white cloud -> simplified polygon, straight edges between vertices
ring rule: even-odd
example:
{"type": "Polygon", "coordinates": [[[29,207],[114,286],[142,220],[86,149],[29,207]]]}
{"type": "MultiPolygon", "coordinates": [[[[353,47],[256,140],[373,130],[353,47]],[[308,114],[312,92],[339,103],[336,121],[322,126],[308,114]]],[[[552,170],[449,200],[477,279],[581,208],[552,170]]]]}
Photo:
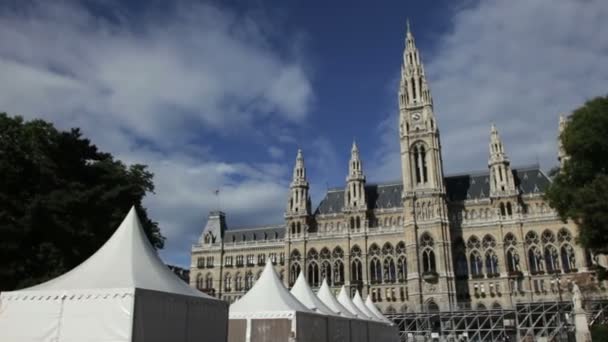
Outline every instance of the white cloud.
{"type": "MultiPolygon", "coordinates": [[[[608,25],[605,19],[608,15],[608,4],[602,0],[575,1],[527,0],[509,1],[479,1],[475,6],[459,10],[452,19],[450,31],[439,35],[432,51],[422,51],[442,135],[443,158],[445,173],[485,169],[487,164],[490,122],[497,125],[513,165],[533,163],[538,159],[544,169],[556,165],[558,117],[560,113],[568,113],[592,97],[606,95],[608,79],[608,25]]],[[[383,165],[399,165],[399,151],[396,124],[385,134],[392,135],[383,148],[391,155],[381,161],[383,165]]],[[[400,168],[391,167],[385,174],[385,179],[398,177],[400,168]]],[[[415,36],[417,26],[414,22],[413,28],[415,36]]],[[[388,120],[394,124],[396,116],[388,120]]]]}
{"type": "Polygon", "coordinates": [[[225,135],[264,134],[255,131],[266,129],[257,122],[272,119],[274,130],[289,132],[281,126],[301,123],[306,118],[312,97],[311,83],[300,58],[280,53],[281,47],[274,47],[263,33],[272,28],[272,23],[264,22],[262,27],[245,14],[237,15],[226,9],[206,4],[189,6],[181,3],[167,12],[146,12],[137,17],[137,22],[127,21],[119,9],[113,12],[114,21],[109,21],[80,6],[64,2],[40,2],[26,8],[0,10],[0,70],[4,80],[0,86],[0,102],[3,111],[28,118],[41,117],[52,121],[60,128],[81,127],[85,135],[102,149],[129,163],[146,163],[155,175],[156,194],[148,197],[145,203],[152,218],[159,221],[163,233],[168,239],[163,255],[167,261],[182,264],[188,263],[190,244],[195,242],[205,223],[208,211],[219,207],[227,212],[229,225],[249,225],[281,222],[287,190],[288,174],[286,166],[272,163],[234,163],[218,156],[221,152],[205,136],[208,131],[225,135]],[[220,188],[219,202],[213,192],[220,188]]]}

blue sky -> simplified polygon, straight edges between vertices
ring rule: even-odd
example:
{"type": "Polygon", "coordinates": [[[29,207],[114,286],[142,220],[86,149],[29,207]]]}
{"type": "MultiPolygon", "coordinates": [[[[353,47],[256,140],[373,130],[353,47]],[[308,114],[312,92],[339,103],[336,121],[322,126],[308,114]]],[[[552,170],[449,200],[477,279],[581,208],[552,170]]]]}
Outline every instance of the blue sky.
{"type": "Polygon", "coordinates": [[[231,226],[249,226],[281,222],[297,147],[303,148],[315,205],[327,186],[343,185],[352,140],[357,140],[370,183],[399,179],[396,96],[406,22],[409,16],[428,76],[442,137],[444,169],[447,174],[487,168],[490,123],[496,123],[514,166],[539,162],[545,171],[555,165],[558,114],[567,113],[591,97],[605,95],[608,82],[608,3],[602,0],[574,1],[383,1],[380,6],[361,1],[174,1],[93,1],[13,1],[0,4],[0,70],[4,81],[0,88],[0,110],[30,118],[45,118],[61,128],[80,127],[99,147],[130,163],[146,163],[155,174],[156,193],[144,202],[169,241],[161,256],[168,262],[188,266],[190,245],[195,243],[205,223],[207,213],[218,206],[212,190],[221,189],[220,204],[231,226]]]}

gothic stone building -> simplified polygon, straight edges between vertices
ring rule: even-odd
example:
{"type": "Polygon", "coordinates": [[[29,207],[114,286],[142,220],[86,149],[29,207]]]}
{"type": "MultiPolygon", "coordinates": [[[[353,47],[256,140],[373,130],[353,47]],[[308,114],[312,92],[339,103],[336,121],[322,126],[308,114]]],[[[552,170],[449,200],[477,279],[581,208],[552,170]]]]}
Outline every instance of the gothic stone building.
{"type": "Polygon", "coordinates": [[[439,132],[430,91],[421,59],[408,26],[398,96],[402,180],[378,185],[367,183],[357,145],[353,143],[345,187],[329,189],[318,207],[312,210],[303,154],[298,150],[283,223],[279,225],[244,229],[228,229],[224,212],[211,212],[198,244],[192,247],[191,285],[230,302],[239,298],[251,287],[261,272],[267,259],[271,259],[288,288],[302,270],[313,289],[325,278],[336,292],[343,284],[352,291],[358,290],[364,295],[369,294],[380,309],[386,313],[467,308],[509,308],[518,303],[570,297],[570,278],[589,274],[587,254],[574,242],[578,228],[571,222],[563,223],[543,199],[542,194],[551,181],[537,166],[512,168],[497,129],[492,125],[490,134],[488,171],[444,177],[439,132]]]}

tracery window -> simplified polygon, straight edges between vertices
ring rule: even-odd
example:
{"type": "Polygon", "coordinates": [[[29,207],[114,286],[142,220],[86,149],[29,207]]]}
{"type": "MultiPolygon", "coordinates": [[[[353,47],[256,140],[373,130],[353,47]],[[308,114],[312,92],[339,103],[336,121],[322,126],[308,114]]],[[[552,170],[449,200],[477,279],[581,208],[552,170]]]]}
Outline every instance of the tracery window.
{"type": "Polygon", "coordinates": [[[434,249],[434,241],[432,237],[427,233],[423,233],[420,239],[420,243],[422,251],[423,271],[425,273],[432,273],[436,272],[436,265],[434,249]]]}
{"type": "Polygon", "coordinates": [[[572,239],[571,233],[567,229],[563,228],[558,232],[558,241],[560,245],[560,252],[563,271],[567,273],[573,272],[576,268],[576,262],[575,251],[571,243],[572,239]]]}
{"type": "Polygon", "coordinates": [[[507,266],[507,271],[511,274],[516,273],[521,271],[520,262],[520,258],[516,248],[517,244],[517,241],[514,235],[508,232],[504,239],[504,246],[506,250],[507,266]]]}
{"type": "Polygon", "coordinates": [[[381,282],[382,276],[382,269],[380,264],[380,260],[376,257],[373,257],[370,262],[370,275],[372,284],[376,284],[380,282],[381,282]]]}
{"type": "Polygon", "coordinates": [[[356,258],[352,260],[351,265],[351,281],[356,282],[361,282],[362,280],[362,265],[361,261],[357,258],[356,258]]]}
{"type": "Polygon", "coordinates": [[[383,279],[384,283],[394,283],[396,280],[396,270],[394,261],[392,257],[388,256],[389,257],[385,257],[383,265],[383,279]]]}
{"type": "Polygon", "coordinates": [[[542,235],[542,239],[544,250],[545,265],[547,272],[551,273],[560,272],[559,254],[557,249],[555,245],[556,239],[554,233],[548,230],[545,230],[542,235]]]}
{"type": "Polygon", "coordinates": [[[531,273],[534,274],[544,272],[543,256],[539,246],[540,242],[538,235],[533,231],[529,231],[525,237],[526,244],[528,248],[527,255],[528,253],[528,261],[531,273]]]}
{"type": "Polygon", "coordinates": [[[424,145],[421,143],[419,143],[413,146],[413,163],[415,170],[415,180],[417,184],[427,183],[428,179],[427,168],[426,151],[424,145]]]}
{"type": "Polygon", "coordinates": [[[485,258],[486,274],[489,277],[498,276],[500,271],[499,270],[498,257],[495,251],[496,245],[496,241],[494,237],[490,235],[486,235],[483,240],[482,245],[484,249],[485,258]]]}
{"type": "Polygon", "coordinates": [[[239,272],[235,276],[235,287],[236,291],[241,291],[242,289],[242,277],[239,272]]]}
{"type": "Polygon", "coordinates": [[[308,280],[309,284],[311,287],[315,287],[319,286],[319,267],[317,262],[315,261],[310,261],[308,267],[308,280]]]}

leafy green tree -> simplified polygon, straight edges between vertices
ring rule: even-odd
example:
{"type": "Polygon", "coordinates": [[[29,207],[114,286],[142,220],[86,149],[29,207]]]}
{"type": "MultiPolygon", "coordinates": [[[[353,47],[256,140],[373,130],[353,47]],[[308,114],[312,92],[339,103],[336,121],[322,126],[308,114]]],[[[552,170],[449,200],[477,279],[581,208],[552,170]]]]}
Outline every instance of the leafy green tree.
{"type": "Polygon", "coordinates": [[[600,251],[608,251],[608,97],[598,97],[587,102],[572,113],[560,138],[568,158],[565,162],[562,169],[553,170],[554,179],[546,193],[546,197],[552,207],[556,209],[563,220],[570,219],[579,225],[579,242],[585,247],[600,251]]]}
{"type": "Polygon", "coordinates": [[[144,164],[127,166],[110,154],[101,152],[75,128],[69,131],[59,131],[51,124],[41,120],[25,121],[20,117],[12,117],[0,112],[0,290],[10,290],[36,284],[61,274],[73,268],[90,256],[111,236],[131,206],[135,205],[147,235],[155,248],[163,248],[164,240],[157,223],[151,220],[142,204],[143,196],[154,191],[153,176],[144,164]]]}

